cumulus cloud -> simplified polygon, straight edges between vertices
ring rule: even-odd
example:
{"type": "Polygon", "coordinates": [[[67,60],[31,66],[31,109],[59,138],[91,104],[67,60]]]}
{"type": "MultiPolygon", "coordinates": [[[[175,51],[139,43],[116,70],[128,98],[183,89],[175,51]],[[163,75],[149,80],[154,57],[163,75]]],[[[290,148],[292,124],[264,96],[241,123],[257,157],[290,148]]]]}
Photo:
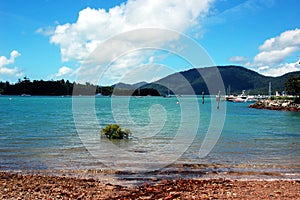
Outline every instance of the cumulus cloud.
{"type": "Polygon", "coordinates": [[[64,66],[59,69],[57,74],[55,75],[59,77],[64,75],[72,73],[74,71],[72,69],[65,66],[64,66]]]}
{"type": "MultiPolygon", "coordinates": [[[[279,35],[266,40],[259,48],[259,53],[254,57],[252,62],[248,62],[240,63],[253,68],[258,70],[257,71],[265,75],[271,76],[275,76],[282,75],[289,72],[296,71],[300,70],[299,67],[299,63],[291,63],[287,62],[287,59],[292,56],[300,50],[300,29],[297,28],[293,30],[288,30],[283,32],[279,35]]],[[[239,56],[234,57],[238,58],[239,56]]]]}
{"type": "MultiPolygon", "coordinates": [[[[162,1],[156,0],[128,0],[128,2],[112,8],[107,11],[103,9],[86,8],[80,11],[77,21],[74,23],[68,23],[57,26],[54,33],[50,38],[50,42],[60,46],[62,61],[77,60],[81,61],[86,58],[95,48],[98,44],[111,37],[119,33],[139,28],[154,28],[167,28],[181,32],[185,32],[189,28],[197,25],[198,19],[207,13],[212,0],[196,0],[192,1],[186,0],[166,0],[162,1]]],[[[139,39],[146,41],[147,37],[139,39]]]]}
{"type": "Polygon", "coordinates": [[[248,58],[247,58],[243,56],[235,56],[228,59],[230,60],[228,61],[236,63],[243,64],[247,62],[248,62],[248,58]]]}
{"type": "Polygon", "coordinates": [[[288,30],[280,34],[279,36],[271,38],[265,41],[263,45],[262,44],[259,48],[260,51],[269,51],[280,50],[284,49],[288,47],[298,47],[299,49],[300,43],[300,29],[296,28],[298,29],[292,30],[288,30]]]}
{"type": "MultiPolygon", "coordinates": [[[[73,23],[67,23],[56,26],[54,33],[50,37],[50,43],[60,46],[61,57],[63,62],[72,61],[77,61],[81,63],[86,60],[99,45],[108,39],[122,33],[143,28],[164,28],[183,33],[188,32],[196,27],[200,29],[201,25],[199,22],[205,17],[209,10],[211,3],[215,0],[166,0],[162,1],[156,0],[128,0],[127,2],[109,9],[110,10],[92,8],[88,7],[79,12],[77,21],[73,23]]],[[[126,46],[133,46],[137,48],[143,44],[156,45],[161,45],[179,38],[172,38],[172,36],[161,34],[154,35],[150,32],[145,32],[140,35],[130,35],[129,38],[120,38],[124,43],[111,44],[109,48],[112,49],[107,53],[113,54],[114,51],[119,51],[120,48],[126,49],[126,46]],[[153,38],[157,38],[155,41],[153,38]]],[[[132,60],[130,63],[119,65],[119,68],[125,69],[130,65],[136,64],[138,60],[141,65],[141,58],[147,59],[150,63],[153,58],[149,59],[152,55],[148,54],[140,55],[138,56],[134,55],[137,60],[127,58],[126,61],[132,60]]],[[[106,58],[111,60],[111,55],[106,58]]],[[[102,55],[103,61],[105,55],[102,55]]],[[[40,32],[44,32],[41,28],[40,32]]]]}
{"type": "Polygon", "coordinates": [[[294,46],[292,47],[285,47],[282,49],[276,49],[267,51],[263,51],[258,54],[254,57],[254,64],[258,65],[256,66],[267,65],[277,65],[284,61],[286,58],[299,50],[299,47],[294,46]]]}
{"type": "Polygon", "coordinates": [[[267,76],[280,76],[289,72],[298,71],[300,71],[300,64],[297,62],[293,63],[285,63],[281,64],[277,67],[275,68],[267,67],[269,66],[261,67],[258,70],[258,71],[263,74],[267,76]]]}
{"type": "Polygon", "coordinates": [[[58,72],[54,74],[49,76],[50,79],[55,79],[62,78],[68,76],[66,77],[70,77],[76,74],[76,69],[75,71],[72,69],[68,67],[64,66],[62,66],[62,67],[58,69],[58,72]]]}
{"type": "Polygon", "coordinates": [[[0,66],[2,67],[6,65],[8,65],[14,63],[16,58],[21,55],[18,51],[14,50],[10,53],[10,58],[4,57],[6,56],[1,56],[0,59],[0,66]]]}
{"type": "Polygon", "coordinates": [[[54,34],[55,30],[55,28],[50,26],[49,27],[45,27],[39,28],[36,30],[36,33],[41,34],[46,36],[50,36],[54,34]]]}
{"type": "Polygon", "coordinates": [[[10,53],[10,57],[8,58],[4,56],[0,56],[0,76],[4,76],[7,77],[9,76],[14,77],[18,77],[23,75],[22,71],[18,68],[14,66],[15,67],[11,67],[9,66],[15,63],[15,59],[21,55],[18,51],[14,50],[10,53]]]}
{"type": "Polygon", "coordinates": [[[296,29],[294,30],[288,30],[280,34],[279,36],[271,38],[267,40],[259,47],[260,53],[255,56],[254,59],[254,64],[259,65],[257,66],[266,65],[272,66],[273,65],[278,65],[284,61],[287,57],[300,50],[300,29],[296,29]]]}

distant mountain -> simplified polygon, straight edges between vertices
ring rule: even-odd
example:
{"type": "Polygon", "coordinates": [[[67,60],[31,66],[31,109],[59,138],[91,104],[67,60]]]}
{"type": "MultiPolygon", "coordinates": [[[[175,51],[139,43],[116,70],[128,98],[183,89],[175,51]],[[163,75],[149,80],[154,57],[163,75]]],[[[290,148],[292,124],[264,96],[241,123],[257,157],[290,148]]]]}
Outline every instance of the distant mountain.
{"type": "MultiPolygon", "coordinates": [[[[280,92],[285,90],[285,83],[290,75],[300,75],[300,71],[296,72],[288,73],[282,76],[276,77],[271,77],[262,75],[254,71],[245,68],[240,66],[219,66],[215,67],[210,67],[204,68],[192,69],[185,71],[172,74],[155,82],[142,86],[142,88],[151,88],[156,90],[162,95],[169,93],[168,88],[172,89],[170,93],[181,94],[191,94],[195,93],[199,96],[204,90],[205,94],[209,94],[206,82],[214,83],[218,81],[217,76],[217,72],[219,71],[223,81],[227,94],[230,87],[230,94],[238,93],[238,94],[245,90],[250,94],[268,94],[269,86],[269,82],[271,82],[272,88],[272,93],[275,93],[275,91],[280,91],[280,92]]],[[[212,84],[210,91],[211,94],[217,94],[220,88],[216,88],[218,84],[212,84]]]]}
{"type": "Polygon", "coordinates": [[[114,88],[122,89],[129,90],[135,89],[134,90],[138,88],[148,84],[147,82],[141,82],[133,84],[128,84],[120,82],[121,83],[118,83],[114,85],[111,86],[114,88]]]}
{"type": "Polygon", "coordinates": [[[114,95],[129,96],[145,96],[149,95],[154,96],[160,96],[160,93],[156,90],[150,87],[146,88],[143,86],[148,85],[150,85],[146,82],[138,82],[140,83],[130,84],[122,83],[118,83],[112,86],[113,88],[113,93],[114,95]]]}

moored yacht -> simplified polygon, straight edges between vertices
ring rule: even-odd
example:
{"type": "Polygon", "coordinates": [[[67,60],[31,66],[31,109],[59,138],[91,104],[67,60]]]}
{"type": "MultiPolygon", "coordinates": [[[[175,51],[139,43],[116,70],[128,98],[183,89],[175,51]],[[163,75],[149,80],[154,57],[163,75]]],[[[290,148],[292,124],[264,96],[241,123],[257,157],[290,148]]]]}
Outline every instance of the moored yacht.
{"type": "Polygon", "coordinates": [[[241,92],[243,93],[237,96],[232,95],[228,96],[226,96],[226,100],[232,102],[254,102],[258,100],[254,97],[256,96],[251,95],[247,95],[245,94],[245,90],[244,90],[241,92]]]}

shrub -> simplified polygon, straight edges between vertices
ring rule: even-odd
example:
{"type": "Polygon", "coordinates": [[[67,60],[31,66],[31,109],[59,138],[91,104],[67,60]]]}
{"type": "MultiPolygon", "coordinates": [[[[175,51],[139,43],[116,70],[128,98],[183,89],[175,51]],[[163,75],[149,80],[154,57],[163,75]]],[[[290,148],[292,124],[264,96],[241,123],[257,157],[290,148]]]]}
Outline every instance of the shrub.
{"type": "Polygon", "coordinates": [[[128,139],[131,134],[131,131],[128,129],[121,129],[119,124],[108,124],[106,127],[101,130],[101,135],[104,136],[109,139],[128,139]]]}
{"type": "Polygon", "coordinates": [[[285,96],[273,96],[268,99],[272,100],[295,100],[295,97],[285,96]]]}

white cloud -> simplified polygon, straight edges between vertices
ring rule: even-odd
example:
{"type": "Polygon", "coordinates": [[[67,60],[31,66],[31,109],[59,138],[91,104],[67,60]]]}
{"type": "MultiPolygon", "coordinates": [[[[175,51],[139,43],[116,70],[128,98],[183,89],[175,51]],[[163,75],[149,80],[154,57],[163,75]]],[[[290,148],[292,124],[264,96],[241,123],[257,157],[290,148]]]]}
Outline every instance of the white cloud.
{"type": "Polygon", "coordinates": [[[3,77],[7,78],[8,77],[18,77],[23,76],[22,70],[17,67],[11,67],[9,66],[15,63],[15,59],[21,55],[18,51],[14,50],[10,53],[10,57],[8,58],[4,56],[0,56],[0,76],[3,77]]]}
{"type": "Polygon", "coordinates": [[[21,55],[18,51],[14,50],[10,53],[10,58],[8,58],[4,56],[0,56],[0,67],[4,67],[2,66],[8,65],[14,63],[16,58],[21,55]]]}
{"type": "MultiPolygon", "coordinates": [[[[127,2],[109,9],[109,10],[90,8],[86,8],[80,11],[76,22],[63,24],[56,26],[54,33],[50,36],[50,42],[60,47],[62,61],[76,61],[83,63],[100,44],[117,35],[125,32],[145,28],[164,28],[174,30],[178,32],[188,33],[191,30],[196,28],[200,29],[201,25],[199,22],[206,16],[211,4],[214,0],[162,0],[128,0],[127,2]]],[[[137,52],[118,59],[113,55],[118,55],[118,52],[124,52],[128,49],[138,48],[146,44],[151,47],[163,46],[165,43],[177,40],[176,36],[166,35],[162,32],[142,31],[144,32],[136,32],[126,36],[126,38],[118,37],[118,41],[114,41],[102,50],[95,54],[96,59],[98,59],[98,67],[93,69],[87,68],[80,71],[81,75],[84,74],[86,79],[93,83],[99,79],[95,80],[86,77],[89,75],[101,72],[106,69],[100,70],[101,65],[106,64],[112,61],[114,62],[105,73],[109,76],[111,80],[117,80],[125,73],[132,70],[134,66],[138,66],[144,63],[155,60],[154,55],[150,53],[145,53],[137,52]],[[101,52],[101,59],[97,58],[101,52]]],[[[38,31],[43,32],[43,28],[38,31]]]]}
{"type": "Polygon", "coordinates": [[[294,30],[288,30],[280,34],[279,36],[271,38],[267,40],[259,47],[260,53],[255,56],[254,58],[254,62],[253,64],[258,66],[267,65],[278,65],[282,63],[287,57],[300,50],[300,29],[296,29],[294,30]]]}
{"type": "Polygon", "coordinates": [[[19,69],[16,67],[12,68],[2,67],[0,69],[0,74],[10,75],[14,75],[19,72],[19,69]]]}
{"type": "Polygon", "coordinates": [[[274,49],[267,51],[263,51],[258,54],[254,57],[254,62],[253,64],[258,66],[265,65],[277,65],[284,61],[287,57],[291,55],[295,52],[297,52],[300,48],[295,46],[290,46],[292,47],[286,47],[282,49],[274,49]]]}
{"type": "Polygon", "coordinates": [[[243,64],[247,62],[248,62],[248,58],[247,58],[243,56],[235,56],[228,59],[230,60],[228,61],[236,63],[243,64]]]}
{"type": "MultiPolygon", "coordinates": [[[[80,11],[76,22],[63,24],[56,26],[54,33],[50,38],[50,42],[59,46],[60,48],[62,61],[74,61],[83,62],[95,49],[100,44],[110,38],[121,33],[142,28],[164,28],[186,33],[195,27],[200,28],[199,20],[206,16],[213,0],[166,0],[162,1],[156,0],[128,0],[127,2],[109,9],[109,10],[90,8],[86,8],[80,11]]],[[[110,54],[114,54],[114,51],[120,51],[120,49],[130,46],[138,47],[142,44],[156,45],[160,45],[179,38],[172,38],[171,36],[162,34],[155,35],[156,41],[153,36],[151,32],[143,34],[139,35],[131,35],[127,38],[122,38],[124,42],[110,45],[110,54]],[[123,48],[120,44],[124,45],[123,48]]],[[[153,55],[142,56],[135,56],[136,60],[127,58],[127,62],[131,59],[132,63],[123,64],[118,67],[124,69],[134,63],[141,62],[141,57],[147,59],[153,55]]],[[[111,59],[111,55],[106,58],[111,59]]],[[[89,73],[93,73],[91,70],[89,73]]]]}
{"type": "Polygon", "coordinates": [[[39,28],[36,30],[36,33],[41,34],[46,36],[50,36],[54,34],[55,30],[54,27],[49,27],[51,26],[47,27],[39,28]]]}
{"type": "Polygon", "coordinates": [[[280,76],[289,72],[300,71],[300,66],[298,62],[295,63],[285,63],[281,64],[277,67],[275,68],[271,68],[267,66],[265,67],[260,67],[257,71],[267,76],[280,76]]]}
{"type": "Polygon", "coordinates": [[[69,74],[70,74],[74,71],[72,69],[65,66],[64,66],[59,69],[57,74],[55,75],[59,77],[69,74]]]}
{"type": "Polygon", "coordinates": [[[258,68],[258,70],[259,72],[267,70],[271,67],[268,66],[262,66],[258,68]]]}
{"type": "Polygon", "coordinates": [[[50,79],[56,79],[66,77],[70,77],[76,74],[77,71],[65,66],[62,66],[62,67],[58,69],[58,72],[54,74],[49,76],[50,79]]]}
{"type": "MultiPolygon", "coordinates": [[[[290,63],[286,61],[291,57],[295,57],[296,58],[294,54],[300,51],[300,29],[297,28],[293,30],[288,30],[283,32],[278,36],[268,39],[259,47],[259,53],[254,57],[252,62],[248,62],[247,63],[245,59],[244,65],[252,68],[265,75],[272,76],[277,76],[282,75],[289,72],[300,70],[299,63],[290,63]]],[[[232,58],[238,58],[237,56],[232,58]]]]}
{"type": "Polygon", "coordinates": [[[296,29],[294,30],[288,30],[280,34],[279,36],[271,38],[265,41],[264,44],[259,47],[259,50],[262,51],[268,51],[281,50],[290,47],[298,47],[299,49],[300,43],[300,29],[296,29]]]}

